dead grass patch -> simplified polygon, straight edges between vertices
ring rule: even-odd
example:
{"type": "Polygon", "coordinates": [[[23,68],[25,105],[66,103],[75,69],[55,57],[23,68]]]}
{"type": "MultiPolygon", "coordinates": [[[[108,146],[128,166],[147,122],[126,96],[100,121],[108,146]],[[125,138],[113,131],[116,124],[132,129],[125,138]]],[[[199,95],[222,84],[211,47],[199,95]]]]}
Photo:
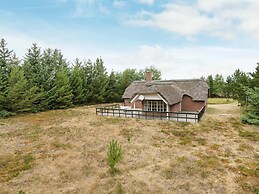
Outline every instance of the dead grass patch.
{"type": "Polygon", "coordinates": [[[245,192],[249,193],[253,193],[258,194],[259,192],[259,181],[258,183],[259,177],[259,165],[258,161],[257,163],[252,162],[254,163],[243,164],[238,166],[239,173],[242,175],[237,179],[237,180],[239,184],[245,192]]]}
{"type": "Polygon", "coordinates": [[[253,141],[259,141],[259,132],[245,131],[241,131],[240,129],[239,134],[239,136],[247,139],[253,141]]]}
{"type": "Polygon", "coordinates": [[[122,118],[95,116],[95,106],[78,107],[66,110],[48,111],[43,113],[18,115],[14,117],[0,120],[0,155],[0,170],[0,193],[18,193],[21,189],[27,193],[104,193],[212,193],[258,193],[258,174],[257,163],[259,156],[257,152],[259,148],[257,136],[259,131],[258,127],[247,126],[242,124],[237,117],[238,107],[234,104],[226,104],[222,105],[209,105],[209,108],[201,122],[197,124],[122,118]],[[113,138],[117,139],[124,151],[124,157],[118,164],[119,173],[113,176],[109,172],[109,167],[107,161],[108,144],[113,138]],[[221,117],[220,113],[231,112],[232,117],[221,117]],[[25,160],[27,154],[31,155],[32,159],[25,160]]]}
{"type": "Polygon", "coordinates": [[[31,153],[25,154],[19,153],[17,153],[13,155],[1,155],[0,158],[0,180],[1,182],[8,181],[16,177],[23,171],[31,169],[33,167],[35,158],[34,157],[31,153]]]}

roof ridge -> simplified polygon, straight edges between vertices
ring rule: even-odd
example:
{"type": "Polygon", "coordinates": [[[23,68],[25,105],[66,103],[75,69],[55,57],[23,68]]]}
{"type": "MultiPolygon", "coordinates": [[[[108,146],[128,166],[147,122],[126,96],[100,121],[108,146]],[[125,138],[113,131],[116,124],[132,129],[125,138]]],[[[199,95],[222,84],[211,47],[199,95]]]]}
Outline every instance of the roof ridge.
{"type": "Polygon", "coordinates": [[[154,80],[150,81],[142,80],[136,80],[132,82],[139,83],[143,83],[148,82],[152,83],[161,82],[176,82],[180,81],[178,82],[183,81],[204,81],[204,80],[196,78],[197,79],[193,78],[195,79],[179,79],[165,80],[154,80]]]}

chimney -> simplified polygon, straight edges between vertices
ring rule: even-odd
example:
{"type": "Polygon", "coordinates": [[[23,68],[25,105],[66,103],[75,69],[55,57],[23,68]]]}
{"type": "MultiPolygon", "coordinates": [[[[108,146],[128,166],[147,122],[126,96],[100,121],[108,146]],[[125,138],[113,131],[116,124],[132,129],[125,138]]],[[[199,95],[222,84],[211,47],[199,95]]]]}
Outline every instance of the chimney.
{"type": "Polygon", "coordinates": [[[149,71],[147,71],[146,74],[146,81],[152,81],[152,73],[149,71]]]}

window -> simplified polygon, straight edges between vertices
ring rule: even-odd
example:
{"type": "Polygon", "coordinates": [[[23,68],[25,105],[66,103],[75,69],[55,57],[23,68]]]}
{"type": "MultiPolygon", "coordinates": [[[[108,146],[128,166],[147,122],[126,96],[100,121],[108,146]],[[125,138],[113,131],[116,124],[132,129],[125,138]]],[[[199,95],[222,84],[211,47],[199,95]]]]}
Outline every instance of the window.
{"type": "Polygon", "coordinates": [[[151,111],[166,112],[167,110],[167,105],[161,100],[162,101],[156,100],[145,100],[144,103],[144,110],[147,111],[151,111]]]}

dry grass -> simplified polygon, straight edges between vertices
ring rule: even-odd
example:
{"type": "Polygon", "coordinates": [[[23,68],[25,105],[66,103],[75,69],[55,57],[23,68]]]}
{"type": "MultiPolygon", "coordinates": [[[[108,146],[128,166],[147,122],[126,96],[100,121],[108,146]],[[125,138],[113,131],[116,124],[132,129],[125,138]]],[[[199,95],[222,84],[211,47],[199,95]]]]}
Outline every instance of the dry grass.
{"type": "Polygon", "coordinates": [[[259,193],[258,176],[259,162],[259,150],[258,137],[259,127],[244,125],[239,121],[239,110],[237,104],[228,104],[224,105],[210,105],[206,114],[202,121],[198,124],[182,123],[106,117],[95,116],[95,106],[88,106],[65,110],[50,111],[36,114],[18,115],[14,117],[0,120],[0,193],[16,194],[21,190],[28,194],[42,193],[46,194],[55,193],[106,193],[181,193],[259,193]],[[116,165],[120,172],[115,175],[110,174],[107,162],[108,143],[114,138],[121,144],[124,152],[124,158],[116,165]]]}
{"type": "Polygon", "coordinates": [[[209,98],[208,101],[209,104],[226,104],[233,103],[236,101],[230,98],[209,98]]]}

